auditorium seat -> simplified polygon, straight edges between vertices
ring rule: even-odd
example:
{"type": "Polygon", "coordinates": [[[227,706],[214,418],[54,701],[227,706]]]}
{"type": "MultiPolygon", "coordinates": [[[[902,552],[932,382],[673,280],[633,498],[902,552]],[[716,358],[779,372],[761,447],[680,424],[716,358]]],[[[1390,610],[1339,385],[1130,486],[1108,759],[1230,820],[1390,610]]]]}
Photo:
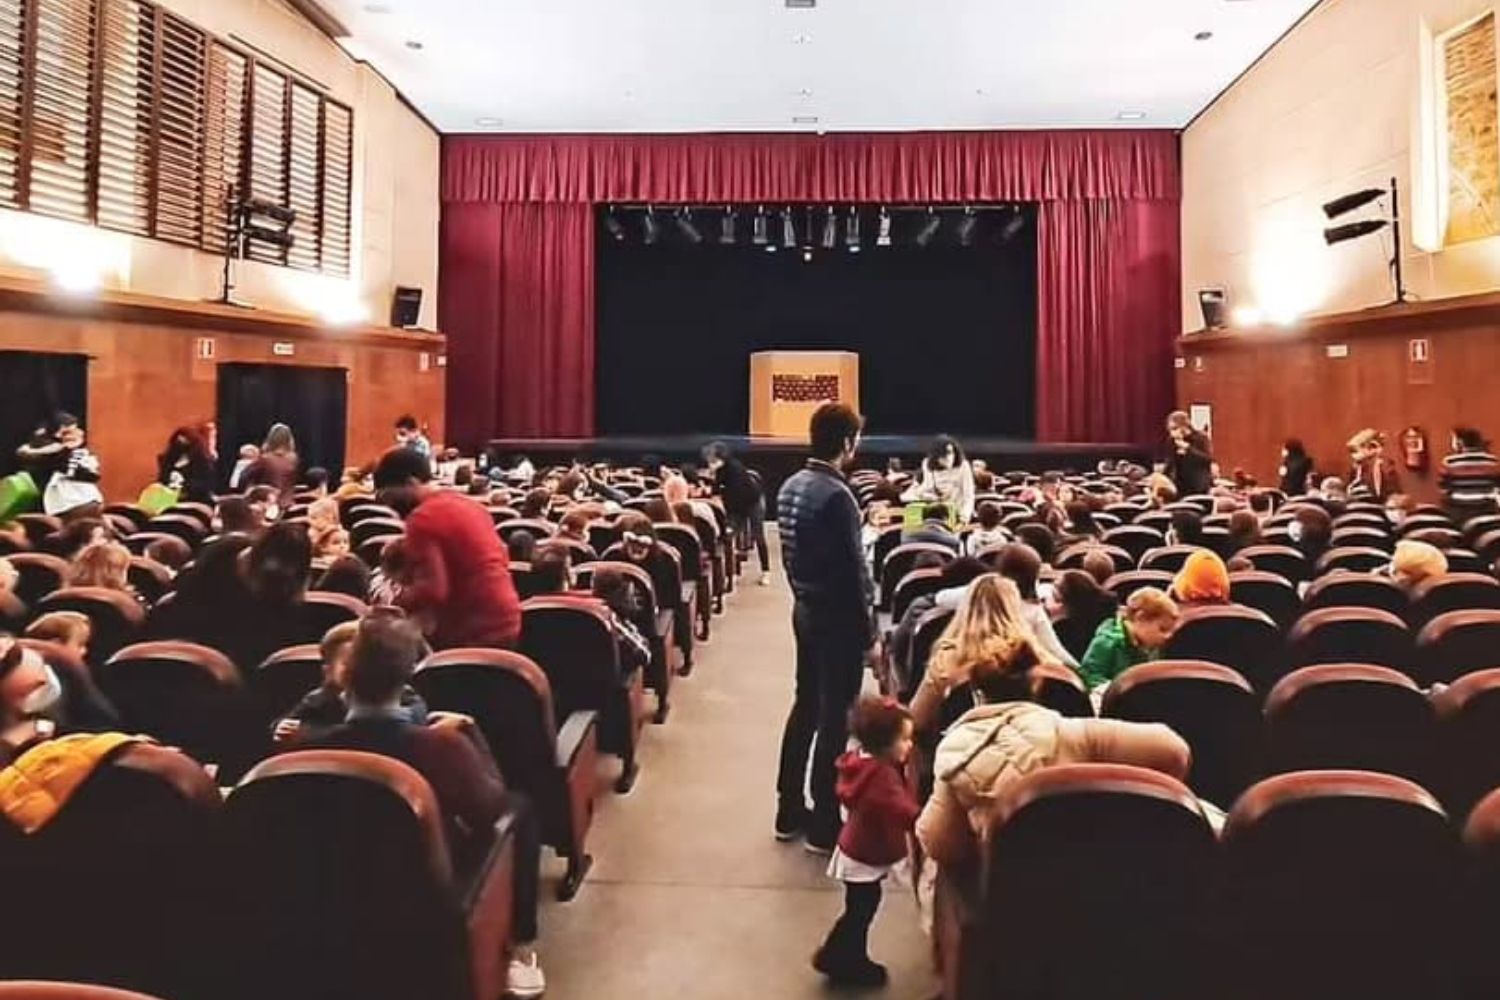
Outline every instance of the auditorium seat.
{"type": "Polygon", "coordinates": [[[1462,534],[1452,520],[1445,515],[1433,514],[1411,514],[1394,527],[1395,534],[1402,538],[1408,538],[1418,533],[1430,530],[1454,531],[1457,539],[1462,539],[1462,534]]]}
{"type": "Polygon", "coordinates": [[[1334,607],[1360,607],[1382,610],[1403,618],[1409,609],[1407,593],[1390,577],[1344,571],[1327,574],[1312,582],[1302,598],[1305,612],[1334,607]]]}
{"type": "Polygon", "coordinates": [[[282,718],[306,695],[322,684],[322,657],[319,645],[314,643],[296,645],[276,651],[259,664],[250,676],[250,685],[259,719],[268,727],[276,720],[282,718]]]}
{"type": "MultiPolygon", "coordinates": [[[[621,794],[630,791],[638,772],[637,749],[646,717],[642,671],[632,671],[628,677],[621,678],[618,649],[603,610],[587,601],[555,596],[534,598],[524,603],[520,651],[542,669],[550,685],[556,728],[562,729],[575,712],[598,712],[599,746],[606,752],[620,757],[623,767],[614,789],[621,794]]],[[[665,703],[658,692],[659,718],[664,718],[665,703]]]]}
{"type": "Polygon", "coordinates": [[[165,640],[133,644],[115,652],[97,673],[99,686],[115,706],[127,731],[144,733],[168,745],[179,747],[201,763],[218,765],[220,782],[231,782],[265,752],[269,737],[233,662],[221,652],[195,643],[165,640]]]}
{"type": "MultiPolygon", "coordinates": [[[[194,550],[194,545],[175,534],[171,534],[146,528],[122,539],[121,543],[135,555],[144,555],[147,548],[154,543],[166,540],[165,545],[174,543],[186,547],[190,553],[194,550]]],[[[212,539],[202,539],[206,542],[212,539]]]]}
{"type": "Polygon", "coordinates": [[[1500,582],[1488,574],[1451,572],[1443,576],[1424,581],[1413,590],[1407,619],[1413,631],[1418,632],[1429,622],[1446,612],[1464,610],[1500,610],[1500,582]]]}
{"type": "Polygon", "coordinates": [[[919,597],[936,593],[942,582],[943,572],[941,568],[912,569],[898,582],[894,590],[890,615],[892,622],[900,622],[913,600],[919,597]]]}
{"type": "Polygon", "coordinates": [[[501,523],[496,526],[496,532],[502,541],[509,545],[511,537],[520,532],[529,532],[539,544],[556,533],[556,525],[546,519],[538,518],[518,518],[501,523]]]}
{"type": "Polygon", "coordinates": [[[1487,566],[1492,565],[1500,558],[1500,530],[1492,530],[1472,539],[1471,548],[1482,562],[1487,566]]]}
{"type": "Polygon", "coordinates": [[[571,565],[575,567],[599,560],[599,556],[589,544],[575,539],[557,536],[552,536],[542,541],[541,545],[546,548],[567,550],[571,565]]]}
{"type": "Polygon", "coordinates": [[[1296,669],[1278,682],[1266,701],[1266,767],[1268,774],[1321,769],[1353,769],[1395,774],[1428,787],[1435,777],[1435,716],[1431,704],[1408,676],[1390,668],[1366,664],[1327,664],[1296,669]]]}
{"type": "Polygon", "coordinates": [[[1076,671],[1063,665],[1049,662],[1039,664],[1033,668],[1032,678],[1040,683],[1036,696],[1036,702],[1066,717],[1075,718],[1090,718],[1095,716],[1094,707],[1084,683],[1076,671]]]}
{"type": "Polygon", "coordinates": [[[896,585],[914,568],[917,559],[925,555],[936,558],[945,563],[955,558],[954,550],[942,544],[921,542],[909,542],[900,544],[890,551],[881,567],[879,578],[879,609],[885,611],[890,611],[896,585]]]}
{"type": "Polygon", "coordinates": [[[182,514],[164,513],[151,519],[143,530],[148,533],[165,534],[178,538],[195,550],[209,533],[209,526],[193,514],[182,514]]]}
{"type": "Polygon", "coordinates": [[[345,526],[352,531],[354,526],[366,520],[375,519],[401,521],[399,513],[389,506],[376,503],[368,498],[357,498],[352,502],[341,506],[341,519],[345,526]]]}
{"type": "Polygon", "coordinates": [[[1449,683],[1467,674],[1500,665],[1500,611],[1490,610],[1448,612],[1432,620],[1418,633],[1415,659],[1418,684],[1449,683]]]}
{"type": "Polygon", "coordinates": [[[1173,573],[1157,570],[1136,570],[1117,574],[1108,579],[1104,586],[1123,605],[1135,591],[1147,587],[1154,587],[1165,592],[1169,589],[1173,581],[1173,573]]]}
{"type": "Polygon", "coordinates": [[[1387,530],[1363,525],[1355,525],[1344,527],[1336,527],[1331,536],[1330,543],[1333,548],[1373,548],[1389,552],[1394,546],[1394,541],[1387,530]]]}
{"type": "Polygon", "coordinates": [[[1319,558],[1315,567],[1315,573],[1320,576],[1334,571],[1343,570],[1355,572],[1369,572],[1380,569],[1389,564],[1391,560],[1391,553],[1381,549],[1365,546],[1330,549],[1319,558]]]}
{"type": "Polygon", "coordinates": [[[687,606],[685,611],[696,624],[696,638],[705,641],[709,639],[713,604],[710,568],[695,527],[674,523],[655,524],[655,529],[659,543],[672,549],[676,554],[680,571],[682,602],[687,606]]]}
{"type": "Polygon", "coordinates": [[[102,513],[107,516],[122,517],[132,522],[135,530],[142,530],[150,518],[150,514],[133,504],[125,503],[109,503],[102,508],[102,513]]]}
{"type": "Polygon", "coordinates": [[[1131,667],[1114,679],[1105,690],[1100,713],[1103,717],[1165,724],[1185,740],[1192,750],[1192,766],[1186,782],[1196,794],[1227,810],[1260,771],[1262,721],[1258,698],[1244,677],[1233,669],[1202,661],[1163,660],[1131,667]]]}
{"type": "Polygon", "coordinates": [[[1285,671],[1285,652],[1282,635],[1270,617],[1258,610],[1237,605],[1199,607],[1186,610],[1181,616],[1176,630],[1160,652],[1163,659],[1205,661],[1226,666],[1239,672],[1259,695],[1264,696],[1285,671]]]}
{"type": "Polygon", "coordinates": [[[558,723],[550,683],[538,664],[517,653],[484,649],[452,649],[432,655],[419,666],[412,682],[431,709],[465,714],[473,718],[498,763],[507,787],[527,795],[537,811],[544,841],[567,860],[567,870],[558,890],[558,898],[565,901],[575,896],[592,862],[585,847],[594,809],[594,790],[597,766],[597,712],[576,710],[558,723]]]}
{"type": "Polygon", "coordinates": [[[1115,616],[1116,610],[1105,606],[1090,614],[1076,616],[1066,611],[1052,621],[1053,630],[1062,646],[1077,660],[1081,660],[1086,652],[1101,623],[1115,616]]]}
{"type": "Polygon", "coordinates": [[[1028,774],[1002,792],[992,808],[978,874],[944,870],[939,874],[934,933],[946,998],[966,1000],[1004,996],[1074,1000],[1149,995],[1155,1000],[1197,1000],[1216,971],[1209,948],[1215,838],[1192,793],[1176,780],[1153,771],[1119,765],[1083,764],[1049,767],[1028,774]]]}
{"type": "Polygon", "coordinates": [[[128,583],[149,604],[154,604],[172,590],[174,578],[171,569],[151,559],[140,556],[132,556],[128,572],[128,583]]]}
{"type": "Polygon", "coordinates": [[[1273,573],[1257,570],[1230,573],[1231,598],[1235,603],[1262,611],[1270,617],[1280,629],[1286,630],[1301,612],[1302,603],[1293,584],[1285,578],[1273,573]]]}
{"type": "Polygon", "coordinates": [[[1133,524],[1159,531],[1164,537],[1166,532],[1171,526],[1171,515],[1163,510],[1148,510],[1136,516],[1133,524]]]}
{"type": "Polygon", "coordinates": [[[1204,546],[1184,545],[1167,545],[1152,550],[1144,554],[1139,561],[1139,569],[1162,571],[1174,574],[1180,570],[1190,555],[1204,546]]]}
{"type": "MultiPolygon", "coordinates": [[[[642,604],[640,629],[653,643],[653,674],[647,680],[660,694],[669,690],[673,675],[689,673],[692,664],[693,634],[691,623],[691,604],[683,588],[679,558],[675,550],[659,543],[646,567],[630,561],[621,542],[602,553],[600,563],[615,567],[635,581],[638,597],[642,604]],[[655,623],[649,629],[645,623],[655,623]]],[[[582,587],[584,577],[580,572],[578,578],[582,587]]],[[[596,568],[588,565],[585,571],[596,568]]]]}
{"type": "MultiPolygon", "coordinates": [[[[48,823],[29,835],[0,816],[0,878],[8,905],[0,909],[0,979],[78,980],[142,990],[171,999],[215,997],[213,952],[216,946],[217,874],[223,859],[216,854],[220,794],[199,764],[175,750],[140,741],[117,748],[87,778],[48,823]]],[[[0,984],[0,989],[18,989],[17,984],[0,984]]]]}
{"type": "Polygon", "coordinates": [[[1304,613],[1288,634],[1288,664],[1291,669],[1318,664],[1362,663],[1384,666],[1405,673],[1411,673],[1413,635],[1399,616],[1375,608],[1324,608],[1304,613]]]}
{"type": "Polygon", "coordinates": [[[145,625],[146,613],[140,602],[126,592],[96,587],[65,587],[44,597],[34,608],[36,614],[58,611],[77,611],[90,619],[92,629],[89,646],[89,663],[96,668],[116,652],[140,636],[145,625]]]}
{"type": "Polygon", "coordinates": [[[372,569],[379,568],[385,548],[392,541],[402,536],[395,534],[377,534],[354,547],[355,554],[368,566],[372,569]]]}
{"type": "Polygon", "coordinates": [[[36,605],[45,596],[62,588],[69,566],[66,560],[58,556],[37,552],[25,552],[6,556],[18,573],[18,578],[14,593],[28,605],[36,605]]]}
{"type": "Polygon", "coordinates": [[[111,987],[87,984],[52,981],[18,981],[14,982],[0,982],[0,1000],[158,1000],[158,998],[134,991],[119,990],[111,987]]]}
{"type": "Polygon", "coordinates": [[[1450,548],[1444,553],[1448,563],[1449,571],[1453,573],[1492,573],[1493,561],[1487,563],[1471,550],[1455,548],[1450,548]]]}
{"type": "Polygon", "coordinates": [[[1389,533],[1391,525],[1383,512],[1375,513],[1366,511],[1354,510],[1332,519],[1332,528],[1335,534],[1343,530],[1358,529],[1370,531],[1383,536],[1389,533]]]}
{"type": "Polygon", "coordinates": [[[378,517],[370,517],[355,522],[348,530],[350,535],[350,545],[357,550],[375,537],[396,537],[404,534],[404,523],[394,518],[378,517]]]}
{"type": "Polygon", "coordinates": [[[14,534],[6,533],[0,535],[0,556],[7,556],[34,551],[35,547],[22,535],[18,536],[14,534]]]}
{"type": "Polygon", "coordinates": [[[914,627],[909,649],[907,664],[893,664],[900,675],[901,684],[899,694],[902,702],[909,702],[925,673],[933,647],[956,613],[952,609],[935,608],[920,617],[914,627]]]}
{"type": "Polygon", "coordinates": [[[1439,777],[1432,788],[1441,796],[1450,814],[1457,818],[1465,817],[1474,805],[1493,789],[1500,788],[1500,667],[1473,672],[1459,678],[1432,696],[1438,722],[1439,777]]]}
{"type": "Polygon", "coordinates": [[[297,606],[298,626],[302,633],[299,637],[303,642],[318,643],[327,631],[340,623],[360,620],[369,610],[364,602],[347,594],[323,591],[308,591],[297,606]]]}
{"type": "Polygon", "coordinates": [[[43,540],[61,531],[64,525],[61,519],[55,516],[39,513],[26,513],[16,515],[12,522],[23,530],[32,547],[39,547],[43,540]]]}
{"type": "Polygon", "coordinates": [[[518,519],[520,516],[519,512],[514,508],[505,506],[489,506],[487,509],[495,526],[510,520],[518,519]]]}
{"type": "Polygon", "coordinates": [[[1109,557],[1113,563],[1115,573],[1121,573],[1129,571],[1135,567],[1136,558],[1130,551],[1118,545],[1088,541],[1067,547],[1053,562],[1058,570],[1081,569],[1085,557],[1092,552],[1099,552],[1109,557]]]}
{"type": "Polygon", "coordinates": [[[1274,776],[1248,789],[1232,810],[1223,834],[1226,886],[1221,907],[1227,953],[1213,992],[1239,1000],[1327,1000],[1336,996],[1364,1000],[1408,1000],[1412,997],[1453,997],[1459,966],[1452,946],[1456,939],[1461,867],[1458,837],[1435,799],[1420,786],[1399,777],[1362,771],[1313,771],[1274,776]]]}
{"type": "Polygon", "coordinates": [[[1263,544],[1247,547],[1239,551],[1238,555],[1249,560],[1256,570],[1274,573],[1287,579],[1295,585],[1305,581],[1309,578],[1311,571],[1305,556],[1301,551],[1288,545],[1263,544]]]}
{"type": "Polygon", "coordinates": [[[493,1000],[504,992],[515,862],[510,815],[502,818],[470,857],[450,857],[440,807],[430,786],[415,770],[395,759],[356,751],[312,750],[276,756],[255,767],[229,796],[224,811],[227,866],[225,904],[229,916],[224,971],[227,1000],[323,1000],[333,996],[378,1000],[493,1000]]]}
{"type": "Polygon", "coordinates": [[[1463,910],[1464,936],[1454,944],[1451,950],[1467,975],[1465,997],[1481,998],[1500,995],[1500,963],[1495,962],[1493,947],[1496,933],[1500,931],[1500,788],[1483,795],[1468,815],[1463,831],[1467,862],[1463,910]]]}
{"type": "Polygon", "coordinates": [[[203,503],[188,501],[181,501],[163,510],[162,515],[187,516],[197,521],[202,529],[202,533],[206,535],[211,528],[214,514],[212,506],[203,503]]]}

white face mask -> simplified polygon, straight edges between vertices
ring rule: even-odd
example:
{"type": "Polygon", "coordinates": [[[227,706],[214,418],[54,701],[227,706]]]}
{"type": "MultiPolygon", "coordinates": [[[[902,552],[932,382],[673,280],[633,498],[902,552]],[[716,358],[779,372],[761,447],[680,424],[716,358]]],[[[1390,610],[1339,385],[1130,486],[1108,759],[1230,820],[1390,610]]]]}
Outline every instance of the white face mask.
{"type": "Polygon", "coordinates": [[[1289,538],[1295,542],[1300,542],[1303,536],[1303,526],[1301,522],[1294,520],[1289,523],[1287,529],[1289,538]]]}
{"type": "Polygon", "coordinates": [[[1402,513],[1399,509],[1393,508],[1388,508],[1386,511],[1386,515],[1389,521],[1393,524],[1399,524],[1402,518],[1402,513]]]}
{"type": "Polygon", "coordinates": [[[23,698],[19,707],[23,715],[31,716],[45,713],[56,705],[63,695],[61,682],[50,665],[46,665],[44,669],[46,678],[44,684],[36,688],[23,698]]]}
{"type": "Polygon", "coordinates": [[[274,504],[267,504],[264,509],[264,517],[267,522],[274,522],[279,519],[280,509],[278,505],[274,504]]]}

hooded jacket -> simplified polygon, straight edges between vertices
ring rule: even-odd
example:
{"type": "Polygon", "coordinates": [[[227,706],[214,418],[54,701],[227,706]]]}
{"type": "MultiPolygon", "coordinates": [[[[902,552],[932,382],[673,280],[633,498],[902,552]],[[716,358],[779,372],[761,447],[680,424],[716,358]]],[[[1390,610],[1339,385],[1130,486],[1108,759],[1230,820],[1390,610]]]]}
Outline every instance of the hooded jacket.
{"type": "Polygon", "coordinates": [[[895,864],[908,854],[906,837],[921,810],[897,765],[860,751],[844,753],[837,762],[836,795],[849,814],[838,841],[840,851],[853,860],[872,866],[895,864]]]}

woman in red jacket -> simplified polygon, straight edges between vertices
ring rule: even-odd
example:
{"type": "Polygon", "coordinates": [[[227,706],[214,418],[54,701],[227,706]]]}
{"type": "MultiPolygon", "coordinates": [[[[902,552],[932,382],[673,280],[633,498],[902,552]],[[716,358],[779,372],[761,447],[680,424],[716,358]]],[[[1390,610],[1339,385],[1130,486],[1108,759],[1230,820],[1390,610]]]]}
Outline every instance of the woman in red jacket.
{"type": "Polygon", "coordinates": [[[830,863],[829,874],[845,884],[845,910],[812,960],[814,967],[835,985],[878,986],[886,983],[886,968],[868,957],[868,931],[880,903],[882,879],[908,854],[907,838],[921,810],[905,780],[903,770],[913,743],[913,722],[907,710],[892,698],[864,697],[852,711],[851,729],[860,749],[843,754],[837,762],[836,794],[848,814],[830,863]]]}

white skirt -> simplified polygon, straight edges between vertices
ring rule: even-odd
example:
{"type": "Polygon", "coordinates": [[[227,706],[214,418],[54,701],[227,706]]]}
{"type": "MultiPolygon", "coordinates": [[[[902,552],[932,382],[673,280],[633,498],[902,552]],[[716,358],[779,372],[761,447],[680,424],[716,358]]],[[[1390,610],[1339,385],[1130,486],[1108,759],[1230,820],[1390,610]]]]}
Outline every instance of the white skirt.
{"type": "Polygon", "coordinates": [[[858,883],[867,883],[880,882],[889,876],[893,876],[893,883],[897,885],[909,884],[907,876],[910,866],[909,859],[905,858],[895,864],[879,865],[871,865],[850,857],[836,846],[832,854],[827,871],[828,876],[841,882],[858,883]]]}

